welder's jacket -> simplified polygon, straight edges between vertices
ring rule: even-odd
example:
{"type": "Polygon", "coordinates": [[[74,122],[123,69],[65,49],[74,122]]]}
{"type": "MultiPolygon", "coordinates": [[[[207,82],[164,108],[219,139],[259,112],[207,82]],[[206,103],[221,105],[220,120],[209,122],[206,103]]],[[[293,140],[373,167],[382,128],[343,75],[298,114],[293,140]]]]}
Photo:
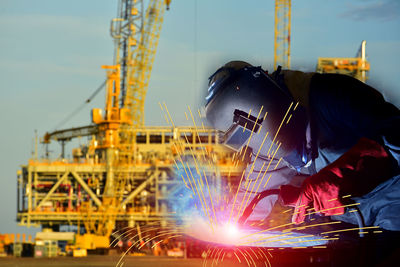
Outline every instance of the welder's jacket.
{"type": "Polygon", "coordinates": [[[314,158],[321,158],[315,162],[317,170],[323,168],[357,143],[362,136],[376,141],[381,144],[385,144],[387,148],[399,163],[399,154],[395,147],[400,148],[400,110],[390,103],[386,102],[381,94],[373,88],[355,79],[345,75],[332,74],[305,73],[298,71],[288,71],[283,71],[283,80],[294,99],[307,109],[309,116],[311,132],[312,146],[315,152],[314,158]]]}
{"type": "MultiPolygon", "coordinates": [[[[373,140],[382,145],[392,158],[394,169],[398,168],[400,160],[400,112],[398,108],[384,100],[383,96],[373,88],[351,77],[338,74],[305,73],[298,71],[284,70],[277,80],[308,113],[309,123],[309,132],[305,141],[310,146],[313,162],[312,166],[300,169],[300,174],[314,174],[337,159],[357,143],[363,137],[373,140]]],[[[360,208],[366,220],[366,224],[377,225],[389,230],[400,230],[400,219],[393,220],[393,211],[400,215],[400,175],[394,177],[384,182],[371,192],[372,196],[365,195],[363,199],[358,198],[357,201],[362,202],[360,208]],[[384,198],[385,190],[390,190],[390,199],[384,198]],[[384,212],[390,204],[390,213],[384,212]],[[373,199],[373,206],[368,200],[373,199]],[[390,183],[390,187],[384,185],[390,183]],[[377,188],[379,192],[374,193],[377,188]]],[[[282,173],[276,172],[271,173],[272,184],[266,189],[277,188],[283,184],[293,184],[298,186],[299,182],[293,182],[292,177],[297,175],[287,169],[281,168],[282,173]]],[[[270,209],[277,198],[271,197],[261,201],[255,209],[251,219],[261,219],[263,211],[265,217],[265,210],[270,209]]],[[[351,223],[351,217],[344,215],[340,218],[351,223]]],[[[286,165],[292,165],[289,158],[286,165]]],[[[256,166],[262,164],[256,162],[256,166]]]]}

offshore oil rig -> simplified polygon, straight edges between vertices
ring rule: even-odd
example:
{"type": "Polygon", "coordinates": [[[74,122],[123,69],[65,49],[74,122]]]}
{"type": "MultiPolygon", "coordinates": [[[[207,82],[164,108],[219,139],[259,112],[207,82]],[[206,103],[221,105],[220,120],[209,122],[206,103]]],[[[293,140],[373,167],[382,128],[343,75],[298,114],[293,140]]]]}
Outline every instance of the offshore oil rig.
{"type": "MultiPolygon", "coordinates": [[[[175,190],[184,183],[175,170],[179,163],[185,170],[190,167],[185,161],[186,155],[203,162],[206,167],[204,175],[209,177],[209,183],[216,184],[223,180],[228,186],[241,177],[244,166],[235,161],[233,152],[222,145],[215,130],[196,125],[197,113],[190,110],[189,118],[193,123],[193,127],[176,127],[166,105],[159,105],[169,123],[169,127],[145,127],[144,122],[144,104],[162,25],[165,10],[169,9],[170,0],[150,0],[146,9],[143,0],[119,0],[118,9],[119,16],[111,21],[110,31],[115,44],[114,64],[110,66],[101,66],[107,71],[107,78],[103,85],[106,90],[105,109],[92,109],[92,124],[85,126],[54,131],[45,134],[41,141],[47,147],[56,141],[61,147],[60,156],[51,159],[48,154],[42,158],[35,156],[18,172],[18,192],[17,220],[21,226],[38,226],[58,233],[61,226],[76,226],[75,247],[86,250],[105,249],[109,247],[112,230],[127,227],[140,227],[150,223],[158,223],[162,225],[174,216],[171,204],[175,190]],[[81,137],[87,137],[87,144],[72,149],[72,158],[66,158],[65,147],[66,143],[81,137]]],[[[290,0],[276,0],[275,13],[275,65],[279,64],[285,68],[290,68],[290,0]]],[[[356,58],[319,58],[317,71],[344,73],[354,76],[365,82],[369,68],[365,53],[364,41],[356,58]]],[[[56,235],[48,233],[48,237],[57,239],[56,235]]],[[[199,182],[200,189],[204,184],[199,182]]]]}
{"type": "Polygon", "coordinates": [[[185,165],[183,158],[187,153],[200,160],[205,155],[212,163],[213,169],[209,169],[206,173],[218,173],[211,183],[221,179],[232,179],[239,174],[239,168],[233,166],[232,157],[233,153],[221,145],[214,130],[196,126],[195,121],[193,127],[179,127],[175,126],[166,106],[161,106],[171,127],[144,127],[144,103],[165,11],[169,8],[170,0],[151,0],[145,12],[142,0],[119,0],[119,17],[111,20],[111,35],[114,39],[115,45],[114,66],[102,66],[107,72],[105,109],[92,109],[92,124],[88,126],[59,130],[45,134],[41,141],[47,146],[56,140],[61,146],[61,155],[54,159],[48,157],[31,159],[18,173],[18,210],[17,219],[20,225],[30,226],[35,225],[58,232],[63,225],[78,227],[76,241],[78,247],[84,249],[96,249],[109,247],[111,231],[116,228],[135,227],[151,222],[162,222],[171,218],[171,194],[182,182],[182,178],[177,176],[175,172],[177,162],[185,165]],[[73,139],[88,136],[88,144],[72,149],[72,158],[65,158],[65,144],[73,139]]]}

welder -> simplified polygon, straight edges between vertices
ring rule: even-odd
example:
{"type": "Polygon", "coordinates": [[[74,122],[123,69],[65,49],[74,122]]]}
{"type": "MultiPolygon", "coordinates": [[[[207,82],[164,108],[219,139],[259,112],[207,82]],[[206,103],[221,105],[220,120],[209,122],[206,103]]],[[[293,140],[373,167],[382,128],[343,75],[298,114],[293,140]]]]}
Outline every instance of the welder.
{"type": "Polygon", "coordinates": [[[325,74],[277,69],[273,74],[243,61],[231,61],[220,68],[210,76],[205,108],[208,122],[221,133],[220,137],[225,145],[243,155],[242,159],[249,159],[243,180],[239,186],[236,197],[232,199],[235,211],[243,212],[245,203],[250,203],[251,214],[243,215],[241,219],[261,220],[268,215],[276,201],[296,208],[291,221],[297,224],[302,223],[309,214],[316,213],[356,224],[354,217],[349,215],[350,207],[356,205],[361,212],[365,225],[376,226],[393,231],[400,231],[400,111],[396,106],[386,101],[376,89],[350,76],[339,74],[325,74]],[[263,197],[262,193],[272,189],[280,194],[263,197]]]}

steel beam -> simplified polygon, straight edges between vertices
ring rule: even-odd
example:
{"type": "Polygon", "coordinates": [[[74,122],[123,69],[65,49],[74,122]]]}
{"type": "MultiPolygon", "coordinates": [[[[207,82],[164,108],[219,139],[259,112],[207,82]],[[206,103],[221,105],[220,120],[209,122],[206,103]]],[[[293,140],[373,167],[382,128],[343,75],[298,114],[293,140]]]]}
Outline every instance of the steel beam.
{"type": "Polygon", "coordinates": [[[64,173],[64,174],[56,183],[50,190],[47,194],[41,201],[37,206],[36,208],[38,208],[42,206],[50,197],[59,186],[65,179],[69,174],[68,170],[67,172],[64,173]]]}
{"type": "Polygon", "coordinates": [[[152,182],[159,174],[160,173],[158,170],[154,170],[156,171],[147,179],[141,184],[133,191],[129,194],[127,198],[121,203],[121,207],[123,207],[125,205],[136,196],[146,187],[148,183],[152,182]]]}
{"type": "Polygon", "coordinates": [[[76,172],[72,171],[71,173],[83,188],[90,196],[92,199],[99,207],[103,205],[102,204],[101,202],[89,187],[84,181],[76,172]]]}

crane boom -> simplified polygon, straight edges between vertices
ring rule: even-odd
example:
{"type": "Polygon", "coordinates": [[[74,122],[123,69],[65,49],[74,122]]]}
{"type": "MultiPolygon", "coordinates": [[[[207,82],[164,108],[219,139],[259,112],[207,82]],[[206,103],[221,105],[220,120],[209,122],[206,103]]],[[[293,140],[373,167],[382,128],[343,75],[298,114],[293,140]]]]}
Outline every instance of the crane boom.
{"type": "Polygon", "coordinates": [[[135,57],[132,68],[128,74],[126,97],[126,105],[124,105],[130,109],[134,128],[136,126],[140,127],[144,125],[144,104],[154,60],[157,48],[163,20],[163,17],[166,7],[163,0],[151,0],[147,10],[145,20],[146,22],[142,31],[141,38],[136,50],[135,57]]]}
{"type": "Polygon", "coordinates": [[[143,0],[119,0],[119,7],[118,18],[113,19],[111,25],[111,35],[114,39],[115,43],[114,65],[121,65],[121,107],[128,108],[130,111],[133,127],[140,127],[144,125],[144,104],[151,73],[162,25],[165,9],[169,7],[170,0],[150,0],[145,13],[143,11],[143,0]]]}

